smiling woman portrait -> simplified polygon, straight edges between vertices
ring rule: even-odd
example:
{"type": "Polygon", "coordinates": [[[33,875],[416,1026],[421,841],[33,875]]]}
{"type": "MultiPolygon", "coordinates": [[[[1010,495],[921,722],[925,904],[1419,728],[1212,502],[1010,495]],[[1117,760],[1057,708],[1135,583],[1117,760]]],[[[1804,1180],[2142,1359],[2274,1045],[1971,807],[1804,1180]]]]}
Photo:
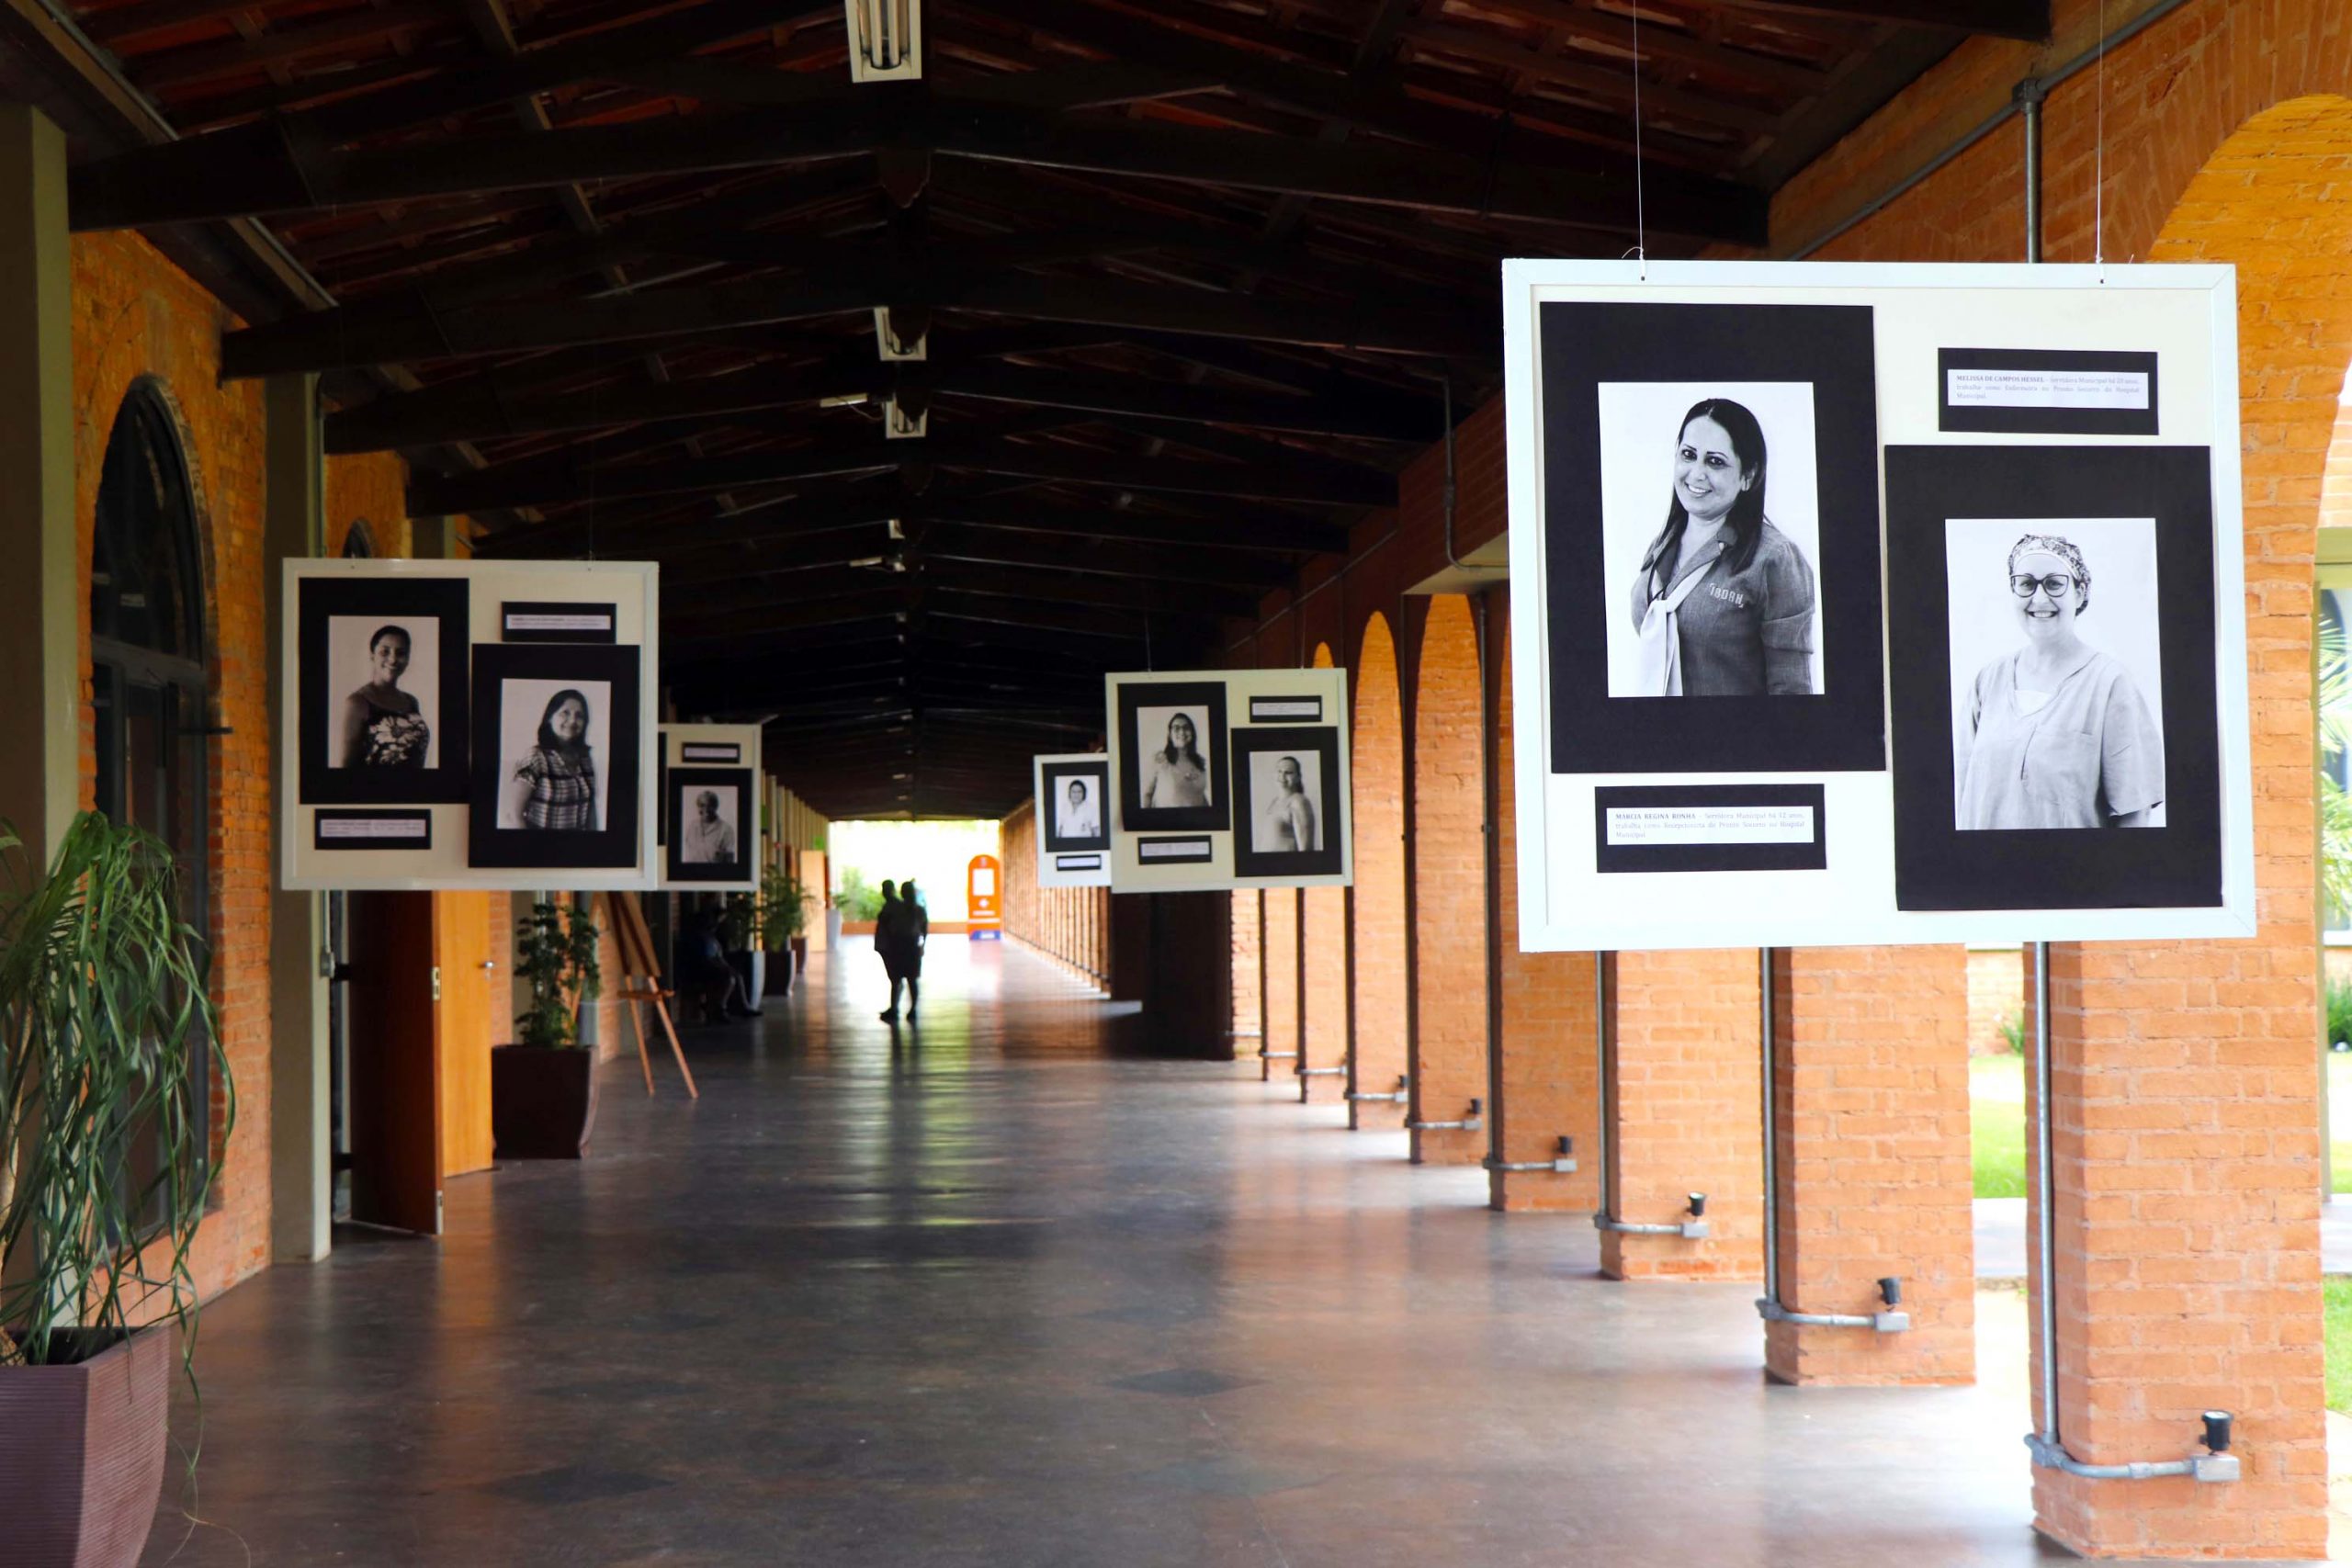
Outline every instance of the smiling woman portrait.
{"type": "Polygon", "coordinates": [[[1645,551],[1632,591],[1632,617],[1639,640],[1633,690],[1611,689],[1611,695],[1666,696],[1814,695],[1813,643],[1816,593],[1814,569],[1801,549],[1765,515],[1769,455],[1762,426],[1748,407],[1726,398],[1706,398],[1688,409],[1676,431],[1671,496],[1665,524],[1645,551]]]}
{"type": "Polygon", "coordinates": [[[403,626],[387,624],[372,632],[368,646],[368,682],[346,697],[342,716],[338,766],[349,768],[422,770],[425,764],[431,731],[415,695],[400,688],[401,678],[410,666],[414,640],[403,626]]]}
{"type": "Polygon", "coordinates": [[[2097,829],[2159,826],[2155,814],[2165,800],[2165,778],[2163,733],[2124,662],[2082,640],[2076,625],[2091,604],[2092,571],[2081,549],[2066,536],[2028,534],[2008,550],[2005,593],[2023,645],[1985,663],[1974,678],[1958,729],[1956,825],[1960,830],[2097,829]]]}

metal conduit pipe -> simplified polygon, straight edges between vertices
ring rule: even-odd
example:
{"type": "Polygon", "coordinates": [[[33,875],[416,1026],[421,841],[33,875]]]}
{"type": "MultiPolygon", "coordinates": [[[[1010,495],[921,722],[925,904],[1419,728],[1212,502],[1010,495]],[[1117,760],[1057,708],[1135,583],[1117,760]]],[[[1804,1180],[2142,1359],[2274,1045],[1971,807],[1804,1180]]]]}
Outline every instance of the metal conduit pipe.
{"type": "Polygon", "coordinates": [[[1392,1092],[1363,1092],[1350,1090],[1345,1097],[1351,1102],[1383,1102],[1399,1104],[1408,1103],[1409,1097],[1409,1077],[1400,1075],[1396,1089],[1392,1092]]]}
{"type": "Polygon", "coordinates": [[[1556,1156],[1551,1160],[1510,1162],[1491,1155],[1482,1161],[1483,1168],[1488,1171],[1574,1173],[1578,1168],[1574,1153],[1573,1136],[1563,1134],[1558,1137],[1556,1156]]]}
{"type": "Polygon", "coordinates": [[[1877,1280],[1884,1310],[1865,1314],[1798,1313],[1781,1303],[1778,1250],[1776,1058],[1775,992],[1771,949],[1759,949],[1759,1005],[1761,1053],[1761,1107],[1765,1293],[1754,1302],[1760,1317],[1767,1321],[1825,1327],[1866,1327],[1881,1333],[1907,1332],[1911,1325],[1909,1314],[1896,1310],[1901,1294],[1899,1279],[1890,1276],[1877,1280]]]}
{"type": "Polygon", "coordinates": [[[1297,1076],[1304,1077],[1325,1076],[1343,1076],[1350,1070],[1343,1066],[1321,1067],[1302,1067],[1297,1070],[1297,1076]]]}
{"type": "Polygon", "coordinates": [[[1417,1131],[1442,1130],[1477,1130],[1483,1127],[1482,1102],[1480,1099],[1471,1099],[1468,1103],[1467,1113],[1464,1119],[1453,1121],[1408,1121],[1406,1124],[1407,1130],[1417,1131]]]}

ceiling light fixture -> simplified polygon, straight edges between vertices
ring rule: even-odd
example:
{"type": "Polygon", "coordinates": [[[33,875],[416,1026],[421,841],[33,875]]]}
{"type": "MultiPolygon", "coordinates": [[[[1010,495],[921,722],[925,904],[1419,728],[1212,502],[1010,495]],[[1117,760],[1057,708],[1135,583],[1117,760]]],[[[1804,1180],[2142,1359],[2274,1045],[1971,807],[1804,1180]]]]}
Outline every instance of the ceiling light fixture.
{"type": "Polygon", "coordinates": [[[858,82],[916,80],[922,76],[920,0],[844,0],[853,80],[858,82]]]}

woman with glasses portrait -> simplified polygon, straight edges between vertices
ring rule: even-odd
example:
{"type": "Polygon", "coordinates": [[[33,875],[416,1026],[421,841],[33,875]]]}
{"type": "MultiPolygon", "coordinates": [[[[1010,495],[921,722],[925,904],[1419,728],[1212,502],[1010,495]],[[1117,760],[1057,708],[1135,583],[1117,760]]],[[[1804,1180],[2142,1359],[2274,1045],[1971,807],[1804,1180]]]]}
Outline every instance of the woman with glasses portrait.
{"type": "Polygon", "coordinates": [[[2162,733],[2124,664],[2082,640],[2077,625],[2089,607],[2092,576],[2081,550],[2064,536],[2026,535],[2008,551],[2007,590],[2022,645],[1983,667],[1971,686],[1957,761],[1957,827],[1961,829],[2064,829],[2151,826],[2165,794],[2162,733]]]}

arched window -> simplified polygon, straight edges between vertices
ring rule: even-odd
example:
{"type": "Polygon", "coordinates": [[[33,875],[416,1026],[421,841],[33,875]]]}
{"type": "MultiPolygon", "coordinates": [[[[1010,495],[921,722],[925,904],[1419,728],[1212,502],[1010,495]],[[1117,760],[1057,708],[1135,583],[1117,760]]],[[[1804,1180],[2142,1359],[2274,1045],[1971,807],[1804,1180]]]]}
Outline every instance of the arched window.
{"type": "MultiPolygon", "coordinates": [[[[144,380],[134,385],[119,412],[106,451],[94,523],[90,618],[96,750],[96,806],[112,818],[142,826],[169,846],[176,861],[183,918],[200,939],[209,939],[209,836],[210,813],[209,749],[215,731],[209,714],[204,588],[194,491],[172,412],[158,386],[144,380]]],[[[193,1097],[203,1122],[197,1146],[209,1150],[209,1092],[193,1097]]],[[[134,1163],[152,1151],[133,1150],[134,1163]]]]}

